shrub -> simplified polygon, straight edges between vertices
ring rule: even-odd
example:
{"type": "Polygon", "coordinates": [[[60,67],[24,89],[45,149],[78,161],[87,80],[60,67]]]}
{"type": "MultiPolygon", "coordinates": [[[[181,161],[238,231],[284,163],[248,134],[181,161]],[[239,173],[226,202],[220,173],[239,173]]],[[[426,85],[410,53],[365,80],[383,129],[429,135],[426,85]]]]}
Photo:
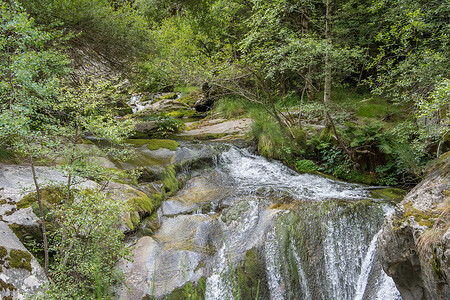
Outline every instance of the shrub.
{"type": "Polygon", "coordinates": [[[314,162],[310,160],[306,159],[300,159],[295,162],[295,166],[296,170],[302,173],[312,173],[318,170],[318,168],[314,162]]]}
{"type": "Polygon", "coordinates": [[[168,136],[169,134],[176,133],[180,131],[181,131],[185,124],[181,121],[162,113],[163,114],[156,114],[148,116],[143,117],[143,121],[156,121],[157,128],[157,132],[163,136],[168,136]]]}

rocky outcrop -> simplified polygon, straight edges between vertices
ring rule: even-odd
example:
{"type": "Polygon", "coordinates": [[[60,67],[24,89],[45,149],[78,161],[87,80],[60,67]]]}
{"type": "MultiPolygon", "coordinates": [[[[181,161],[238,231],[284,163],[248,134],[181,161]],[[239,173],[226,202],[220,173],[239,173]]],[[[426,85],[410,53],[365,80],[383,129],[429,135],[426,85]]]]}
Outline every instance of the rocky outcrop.
{"type": "MultiPolygon", "coordinates": [[[[46,281],[46,277],[42,268],[38,262],[22,243],[24,237],[35,237],[38,239],[41,234],[40,221],[35,214],[30,204],[21,206],[20,201],[28,194],[33,191],[34,187],[33,179],[31,175],[31,170],[29,166],[7,165],[0,165],[0,299],[24,299],[29,296],[36,293],[46,281]]],[[[67,181],[67,177],[61,172],[52,168],[40,166],[36,168],[38,180],[42,187],[49,184],[62,183],[67,181]]],[[[80,185],[87,188],[97,186],[93,181],[85,181],[80,185]]]]}
{"type": "Polygon", "coordinates": [[[5,222],[0,221],[0,299],[24,299],[26,295],[31,295],[37,292],[40,288],[42,284],[46,282],[46,278],[43,270],[37,261],[26,249],[5,222]]]}
{"type": "Polygon", "coordinates": [[[450,153],[446,153],[436,162],[426,178],[418,185],[397,205],[394,214],[386,218],[382,233],[379,235],[377,249],[383,268],[387,274],[393,278],[404,300],[415,299],[450,299],[450,174],[450,153]]]}

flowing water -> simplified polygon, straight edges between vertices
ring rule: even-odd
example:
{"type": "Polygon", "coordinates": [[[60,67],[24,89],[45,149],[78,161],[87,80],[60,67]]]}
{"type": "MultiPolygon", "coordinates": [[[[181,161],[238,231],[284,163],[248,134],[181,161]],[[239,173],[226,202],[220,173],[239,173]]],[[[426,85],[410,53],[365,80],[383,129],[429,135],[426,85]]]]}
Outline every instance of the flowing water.
{"type": "MultiPolygon", "coordinates": [[[[220,193],[202,192],[202,204],[209,202],[208,209],[196,209],[184,214],[184,223],[198,215],[204,220],[201,231],[192,229],[191,240],[184,238],[184,243],[191,243],[189,247],[179,248],[170,245],[175,244],[177,232],[185,232],[186,225],[181,225],[178,231],[174,216],[162,216],[160,233],[156,235],[168,251],[194,251],[201,246],[212,251],[199,253],[201,262],[186,268],[193,271],[181,282],[189,282],[194,276],[206,278],[205,299],[253,299],[257,293],[260,299],[401,299],[392,280],[382,271],[376,255],[376,241],[385,216],[392,212],[392,206],[385,201],[373,199],[363,186],[336,181],[324,177],[311,175],[300,175],[281,164],[252,154],[245,150],[232,147],[220,155],[215,168],[198,174],[198,178],[207,179],[208,190],[220,190],[220,193]],[[170,224],[171,234],[164,235],[166,224],[170,224]]],[[[198,179],[186,185],[185,190],[162,206],[162,210],[187,205],[182,195],[195,195],[199,193],[198,185],[203,181],[198,179]]],[[[170,289],[153,293],[158,297],[168,293],[170,289]]],[[[157,263],[159,257],[152,257],[150,261],[157,263]]]]}

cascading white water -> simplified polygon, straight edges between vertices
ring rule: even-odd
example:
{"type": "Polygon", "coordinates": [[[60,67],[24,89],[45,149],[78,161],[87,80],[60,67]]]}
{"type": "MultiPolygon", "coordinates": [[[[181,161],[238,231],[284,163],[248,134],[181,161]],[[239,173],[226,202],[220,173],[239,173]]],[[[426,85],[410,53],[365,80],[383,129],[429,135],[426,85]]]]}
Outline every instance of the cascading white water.
{"type": "Polygon", "coordinates": [[[380,235],[381,229],[373,238],[371,242],[365,258],[362,264],[361,268],[361,272],[357,282],[356,293],[354,300],[362,300],[367,283],[371,268],[375,258],[376,250],[376,243],[379,233],[380,235]]]}
{"type": "MultiPolygon", "coordinates": [[[[183,265],[175,262],[183,257],[193,257],[203,262],[191,260],[186,272],[180,272],[192,278],[172,278],[171,283],[197,282],[200,275],[206,277],[205,298],[210,300],[254,298],[256,291],[261,299],[365,299],[367,293],[381,299],[399,300],[395,287],[378,265],[377,272],[373,271],[375,252],[376,235],[381,226],[388,204],[372,199],[366,189],[360,185],[336,181],[318,176],[300,175],[280,163],[251,154],[247,151],[232,147],[218,157],[215,171],[205,171],[201,178],[206,182],[213,181],[222,194],[211,193],[210,205],[205,211],[204,206],[186,211],[185,215],[176,217],[170,216],[162,224],[156,235],[168,245],[172,245],[158,257],[168,258],[172,265],[183,265]],[[187,231],[184,224],[194,224],[187,231]],[[248,282],[254,287],[249,293],[248,282]],[[370,292],[366,288],[370,280],[370,292]],[[180,228],[173,233],[171,228],[180,228]],[[194,226],[203,226],[201,230],[194,226]]],[[[165,262],[158,262],[155,277],[164,272],[165,262]]],[[[155,295],[163,295],[166,290],[161,288],[155,295]]],[[[188,192],[182,192],[173,198],[178,199],[188,192]]],[[[194,193],[202,194],[200,190],[193,189],[194,193]]],[[[165,270],[169,275],[174,270],[165,270]]]]}
{"type": "Polygon", "coordinates": [[[361,189],[361,185],[352,184],[336,181],[320,176],[304,174],[300,175],[277,161],[269,161],[263,157],[251,154],[246,150],[232,148],[227,152],[223,153],[220,158],[220,163],[226,171],[232,178],[238,182],[238,189],[257,191],[259,189],[263,190],[275,189],[279,192],[285,192],[295,199],[301,200],[304,199],[314,200],[335,199],[362,199],[367,198],[367,193],[361,189]]]}
{"type": "MultiPolygon", "coordinates": [[[[347,215],[343,214],[322,223],[324,271],[322,281],[327,290],[321,292],[324,299],[362,299],[375,254],[376,248],[376,240],[379,228],[366,228],[372,226],[380,226],[384,215],[385,205],[373,213],[372,221],[366,223],[364,216],[359,220],[357,214],[347,215]]],[[[306,175],[299,175],[277,161],[269,161],[262,157],[251,154],[247,151],[234,148],[220,156],[220,165],[237,183],[237,189],[244,191],[261,191],[271,193],[288,193],[293,200],[316,200],[339,199],[351,200],[368,199],[368,195],[360,185],[339,182],[318,176],[306,175]]],[[[265,261],[271,299],[291,299],[293,295],[289,290],[295,288],[287,283],[286,272],[283,268],[289,268],[288,262],[280,260],[280,250],[283,246],[279,241],[276,230],[271,230],[267,233],[265,247],[265,261]]],[[[299,299],[313,299],[308,287],[310,283],[303,269],[313,267],[305,265],[294,242],[290,242],[289,249],[295,261],[289,262],[296,264],[295,272],[301,291],[299,299]]],[[[385,299],[397,299],[398,292],[393,297],[385,299]]],[[[380,285],[379,293],[384,288],[380,285]]]]}
{"type": "Polygon", "coordinates": [[[144,109],[145,106],[140,103],[140,101],[142,97],[142,95],[132,95],[129,102],[128,103],[132,109],[132,112],[135,113],[136,113],[144,109]]]}
{"type": "Polygon", "coordinates": [[[257,225],[259,217],[259,210],[258,201],[251,200],[247,202],[245,211],[241,211],[240,221],[229,224],[221,223],[224,228],[224,243],[217,256],[212,274],[206,281],[206,286],[205,299],[214,300],[228,299],[230,300],[234,299],[234,293],[236,292],[232,277],[231,270],[233,263],[233,256],[246,250],[245,243],[251,241],[252,237],[250,236],[257,225]]]}

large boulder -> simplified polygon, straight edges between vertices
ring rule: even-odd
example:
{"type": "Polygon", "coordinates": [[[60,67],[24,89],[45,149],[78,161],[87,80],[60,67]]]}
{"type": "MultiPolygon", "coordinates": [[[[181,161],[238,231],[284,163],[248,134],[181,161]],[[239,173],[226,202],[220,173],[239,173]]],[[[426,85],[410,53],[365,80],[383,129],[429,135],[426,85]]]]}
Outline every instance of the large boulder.
{"type": "Polygon", "coordinates": [[[220,97],[224,92],[223,89],[218,87],[219,86],[212,85],[208,83],[204,83],[201,90],[202,92],[198,97],[198,99],[194,106],[195,110],[198,112],[205,112],[211,109],[215,103],[220,97]]]}
{"type": "Polygon", "coordinates": [[[450,201],[450,152],[443,155],[430,171],[428,176],[407,195],[396,207],[394,214],[386,218],[382,232],[379,236],[377,249],[383,268],[387,274],[393,278],[404,300],[415,299],[450,299],[450,201]]]}

